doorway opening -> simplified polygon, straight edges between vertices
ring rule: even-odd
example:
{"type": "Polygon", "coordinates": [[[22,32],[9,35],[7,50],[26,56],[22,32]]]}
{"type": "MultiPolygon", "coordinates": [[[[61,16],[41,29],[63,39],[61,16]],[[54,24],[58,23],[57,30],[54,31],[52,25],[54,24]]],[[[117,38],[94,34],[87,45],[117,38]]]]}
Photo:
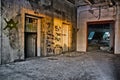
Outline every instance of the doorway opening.
{"type": "Polygon", "coordinates": [[[35,33],[25,33],[26,38],[25,41],[25,56],[26,58],[33,57],[37,56],[37,34],[35,33]]]}
{"type": "Polygon", "coordinates": [[[88,22],[87,25],[87,31],[88,29],[87,38],[87,51],[103,51],[110,52],[114,52],[114,22],[112,21],[105,21],[101,22],[88,22]]]}
{"type": "Polygon", "coordinates": [[[27,16],[25,16],[25,35],[24,33],[25,37],[24,40],[25,38],[25,45],[24,43],[25,47],[25,58],[33,57],[37,56],[37,31],[38,23],[38,19],[33,17],[27,16]]]}
{"type": "Polygon", "coordinates": [[[67,24],[63,24],[63,34],[64,34],[62,38],[63,38],[63,42],[62,40],[63,44],[63,52],[67,52],[69,49],[69,25],[67,24]]]}

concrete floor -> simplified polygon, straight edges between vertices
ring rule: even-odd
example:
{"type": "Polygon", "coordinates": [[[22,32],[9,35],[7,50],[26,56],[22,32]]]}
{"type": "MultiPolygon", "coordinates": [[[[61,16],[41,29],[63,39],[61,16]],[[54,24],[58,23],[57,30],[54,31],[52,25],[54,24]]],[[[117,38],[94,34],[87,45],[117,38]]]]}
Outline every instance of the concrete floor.
{"type": "Polygon", "coordinates": [[[22,62],[18,62],[2,65],[0,67],[0,80],[120,80],[120,55],[115,55],[103,52],[91,52],[85,53],[73,52],[69,54],[68,53],[66,54],[61,55],[52,57],[38,58],[27,59],[27,60],[22,62]]]}

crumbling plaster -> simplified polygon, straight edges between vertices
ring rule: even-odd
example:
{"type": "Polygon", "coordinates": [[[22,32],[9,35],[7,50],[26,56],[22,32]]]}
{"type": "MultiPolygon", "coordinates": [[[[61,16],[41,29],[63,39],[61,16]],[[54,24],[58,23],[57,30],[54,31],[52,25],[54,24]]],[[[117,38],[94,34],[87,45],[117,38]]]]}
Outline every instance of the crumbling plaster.
{"type": "MultiPolygon", "coordinates": [[[[34,11],[36,15],[39,14],[45,14],[44,19],[42,19],[42,24],[41,24],[43,28],[42,28],[44,31],[46,24],[46,23],[50,22],[52,25],[53,27],[53,21],[51,20],[55,20],[52,18],[56,17],[60,19],[62,19],[67,22],[67,21],[73,24],[71,26],[75,28],[76,26],[76,22],[75,15],[76,17],[75,7],[70,3],[65,0],[64,1],[58,0],[53,0],[53,4],[49,3],[51,2],[51,0],[47,0],[47,3],[46,0],[39,0],[42,1],[38,3],[27,0],[2,0],[2,5],[1,10],[2,8],[1,12],[2,10],[1,18],[2,26],[0,28],[1,29],[0,34],[1,32],[0,37],[1,46],[0,48],[1,50],[0,55],[0,59],[2,64],[12,62],[20,58],[20,59],[24,59],[24,31],[23,26],[24,26],[23,22],[24,18],[24,13],[22,13],[22,10],[23,8],[27,10],[34,11]],[[10,45],[9,32],[6,28],[6,30],[3,30],[7,24],[6,23],[4,19],[4,18],[8,20],[8,22],[11,18],[12,19],[16,22],[17,21],[19,22],[17,26],[18,26],[18,31],[16,32],[12,32],[17,35],[18,38],[16,39],[17,43],[14,44],[18,45],[17,48],[13,49],[10,45]],[[60,14],[63,13],[65,14],[60,14]]],[[[71,50],[76,50],[74,49],[76,45],[75,46],[73,42],[73,47],[72,45],[71,50]]],[[[47,53],[41,53],[44,54],[46,56],[47,53]]],[[[75,35],[75,32],[73,32],[74,34],[72,35],[75,35]]],[[[75,41],[74,39],[73,41],[75,41]]]]}

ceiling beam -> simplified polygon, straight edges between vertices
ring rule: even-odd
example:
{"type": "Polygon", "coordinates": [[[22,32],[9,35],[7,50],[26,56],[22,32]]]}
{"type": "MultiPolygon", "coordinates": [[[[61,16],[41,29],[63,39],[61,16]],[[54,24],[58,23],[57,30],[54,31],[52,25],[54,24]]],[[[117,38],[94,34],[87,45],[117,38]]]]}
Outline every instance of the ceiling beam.
{"type": "Polygon", "coordinates": [[[92,5],[92,2],[89,0],[85,0],[85,2],[86,2],[90,5],[92,5]]]}
{"type": "Polygon", "coordinates": [[[105,2],[103,2],[95,3],[94,0],[84,0],[85,3],[84,4],[80,4],[80,2],[77,6],[76,4],[77,7],[85,6],[98,7],[102,7],[107,6],[112,7],[116,5],[116,1],[112,0],[105,0],[105,2]]]}
{"type": "Polygon", "coordinates": [[[111,4],[107,2],[105,2],[103,3],[94,4],[91,6],[96,7],[102,6],[100,7],[104,6],[107,6],[111,4]]]}
{"type": "Polygon", "coordinates": [[[75,4],[75,0],[66,0],[73,4],[75,4]]]}

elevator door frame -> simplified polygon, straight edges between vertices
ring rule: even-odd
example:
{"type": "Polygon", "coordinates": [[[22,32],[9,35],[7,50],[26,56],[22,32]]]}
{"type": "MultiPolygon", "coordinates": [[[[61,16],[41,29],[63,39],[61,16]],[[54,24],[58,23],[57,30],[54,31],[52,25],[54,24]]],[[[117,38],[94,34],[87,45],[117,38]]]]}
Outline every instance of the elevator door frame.
{"type": "MultiPolygon", "coordinates": [[[[25,14],[25,19],[27,17],[37,19],[37,32],[33,32],[33,34],[36,34],[37,36],[37,42],[36,47],[37,45],[36,50],[36,56],[34,57],[41,56],[41,45],[40,47],[41,43],[41,18],[33,15],[25,14]]],[[[26,46],[25,43],[26,45],[25,40],[26,42],[25,38],[26,40],[25,36],[26,38],[25,34],[28,32],[25,32],[25,26],[26,22],[24,18],[24,56],[25,58],[29,58],[27,57],[26,56],[26,52],[25,54],[26,50],[25,49],[26,46]]],[[[31,34],[32,34],[32,33],[28,33],[31,34]]]]}

